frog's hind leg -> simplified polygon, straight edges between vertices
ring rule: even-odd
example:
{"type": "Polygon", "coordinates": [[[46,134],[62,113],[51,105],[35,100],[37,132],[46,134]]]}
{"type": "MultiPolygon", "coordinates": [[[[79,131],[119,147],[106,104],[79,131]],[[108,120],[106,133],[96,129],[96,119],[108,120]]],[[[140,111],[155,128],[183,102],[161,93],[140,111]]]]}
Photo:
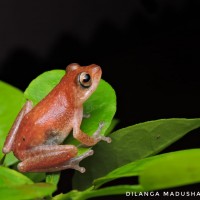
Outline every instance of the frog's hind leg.
{"type": "Polygon", "coordinates": [[[8,153],[12,150],[12,146],[20,124],[25,114],[26,114],[31,110],[33,106],[32,101],[28,100],[24,105],[18,115],[8,134],[8,135],[4,144],[3,151],[2,149],[3,153],[7,154],[8,153]]]}
{"type": "Polygon", "coordinates": [[[74,169],[82,173],[84,173],[86,171],[84,167],[80,167],[79,165],[79,161],[80,162],[84,159],[94,154],[94,151],[92,150],[88,150],[88,151],[79,156],[72,158],[63,164],[54,168],[47,170],[50,172],[63,170],[71,168],[72,169],[74,169]]]}
{"type": "Polygon", "coordinates": [[[49,172],[58,171],[70,168],[78,170],[81,172],[84,172],[84,168],[83,168],[79,166],[79,162],[85,158],[91,155],[91,152],[89,153],[86,152],[85,155],[80,156],[76,158],[74,157],[76,156],[78,151],[76,147],[72,145],[42,145],[44,146],[35,147],[35,148],[28,151],[22,152],[20,153],[24,153],[25,158],[22,162],[18,164],[18,167],[19,171],[24,172],[49,172]]]}

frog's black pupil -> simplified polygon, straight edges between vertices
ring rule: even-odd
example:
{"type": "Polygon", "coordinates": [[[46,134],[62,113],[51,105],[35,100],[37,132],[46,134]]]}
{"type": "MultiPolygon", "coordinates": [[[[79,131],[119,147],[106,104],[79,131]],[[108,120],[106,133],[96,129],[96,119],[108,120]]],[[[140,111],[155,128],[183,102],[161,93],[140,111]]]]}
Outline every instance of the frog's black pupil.
{"type": "Polygon", "coordinates": [[[90,81],[90,75],[89,74],[85,74],[84,79],[83,77],[83,82],[87,82],[90,81]]]}

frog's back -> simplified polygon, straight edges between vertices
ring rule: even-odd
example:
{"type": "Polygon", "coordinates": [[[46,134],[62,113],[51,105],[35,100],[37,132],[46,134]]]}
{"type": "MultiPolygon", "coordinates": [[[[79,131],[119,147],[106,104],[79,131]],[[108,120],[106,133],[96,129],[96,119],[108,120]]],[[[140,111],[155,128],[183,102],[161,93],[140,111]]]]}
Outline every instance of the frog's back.
{"type": "Polygon", "coordinates": [[[24,116],[18,130],[16,139],[13,147],[13,151],[16,152],[20,150],[27,149],[40,145],[46,144],[61,143],[69,133],[72,128],[71,124],[72,124],[73,113],[74,109],[71,103],[70,99],[66,98],[67,97],[57,90],[51,93],[34,107],[31,111],[24,116]]]}

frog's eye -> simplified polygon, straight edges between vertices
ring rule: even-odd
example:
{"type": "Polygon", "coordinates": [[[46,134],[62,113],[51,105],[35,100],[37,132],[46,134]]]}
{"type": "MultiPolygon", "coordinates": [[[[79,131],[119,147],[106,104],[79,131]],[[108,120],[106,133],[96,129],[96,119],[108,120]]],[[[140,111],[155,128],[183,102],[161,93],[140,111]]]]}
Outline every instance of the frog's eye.
{"type": "Polygon", "coordinates": [[[92,84],[90,75],[88,73],[84,72],[83,72],[79,74],[78,79],[79,82],[81,86],[85,88],[89,88],[91,85],[92,84]]]}

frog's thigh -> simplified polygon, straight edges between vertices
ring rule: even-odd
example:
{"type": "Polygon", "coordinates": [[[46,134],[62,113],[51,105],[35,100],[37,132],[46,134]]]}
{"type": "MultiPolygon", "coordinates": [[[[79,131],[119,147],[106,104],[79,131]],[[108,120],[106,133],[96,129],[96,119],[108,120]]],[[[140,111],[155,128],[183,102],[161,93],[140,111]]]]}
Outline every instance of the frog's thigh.
{"type": "Polygon", "coordinates": [[[16,135],[20,124],[25,114],[26,114],[32,109],[33,105],[32,101],[28,100],[24,105],[20,112],[19,113],[16,119],[15,120],[14,124],[12,126],[11,130],[9,132],[4,145],[3,149],[3,153],[7,154],[8,153],[11,151],[13,144],[16,135]]]}
{"type": "MultiPolygon", "coordinates": [[[[76,147],[72,145],[42,145],[44,146],[35,147],[34,149],[27,151],[23,152],[26,158],[20,163],[19,162],[18,167],[19,171],[24,172],[39,172],[43,171],[48,172],[50,168],[55,168],[63,163],[76,156],[78,151],[76,147]]],[[[57,171],[59,170],[54,170],[57,171]]]]}

